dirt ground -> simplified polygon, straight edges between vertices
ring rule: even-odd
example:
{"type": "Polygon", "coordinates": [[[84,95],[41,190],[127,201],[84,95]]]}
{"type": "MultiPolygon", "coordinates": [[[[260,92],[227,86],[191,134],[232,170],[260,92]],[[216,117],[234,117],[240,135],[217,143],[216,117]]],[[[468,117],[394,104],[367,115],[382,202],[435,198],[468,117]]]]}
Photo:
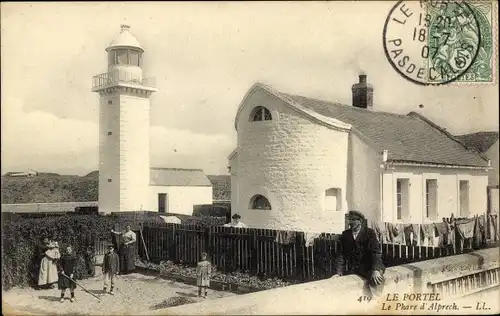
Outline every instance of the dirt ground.
{"type": "Polygon", "coordinates": [[[84,292],[81,288],[77,287],[75,294],[76,300],[72,303],[69,299],[69,291],[66,292],[66,299],[64,303],[60,303],[60,291],[56,289],[41,290],[14,288],[6,292],[2,292],[3,315],[17,315],[29,313],[51,315],[140,315],[146,315],[155,310],[185,303],[190,303],[236,295],[231,293],[209,290],[207,299],[196,297],[197,293],[196,287],[141,274],[134,273],[129,275],[119,276],[115,281],[115,292],[114,296],[102,293],[103,282],[101,277],[78,281],[81,285],[101,298],[101,302],[90,294],[84,292]]]}

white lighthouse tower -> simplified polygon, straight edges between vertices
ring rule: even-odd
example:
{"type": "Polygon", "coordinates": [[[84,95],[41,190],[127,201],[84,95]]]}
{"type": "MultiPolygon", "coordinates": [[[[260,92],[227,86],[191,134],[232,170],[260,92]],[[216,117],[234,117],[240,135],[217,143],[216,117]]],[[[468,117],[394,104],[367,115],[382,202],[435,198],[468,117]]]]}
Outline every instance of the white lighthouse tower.
{"type": "Polygon", "coordinates": [[[144,51],[139,42],[131,33],[129,25],[122,25],[120,34],[111,43],[106,50],[108,55],[108,72],[93,77],[92,91],[100,94],[99,140],[99,212],[109,213],[113,212],[138,211],[147,203],[150,177],[150,159],[149,135],[150,113],[150,95],[154,92],[158,91],[155,87],[155,78],[144,78],[142,71],[142,56],[144,51]]]}

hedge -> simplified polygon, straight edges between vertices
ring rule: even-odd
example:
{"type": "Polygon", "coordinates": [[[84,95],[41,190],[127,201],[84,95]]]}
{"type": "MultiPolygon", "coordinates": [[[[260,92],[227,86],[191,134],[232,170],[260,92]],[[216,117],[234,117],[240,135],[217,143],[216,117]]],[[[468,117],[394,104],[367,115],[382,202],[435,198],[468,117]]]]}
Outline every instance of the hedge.
{"type": "MultiPolygon", "coordinates": [[[[139,230],[139,223],[150,224],[160,224],[164,223],[157,212],[135,212],[126,214],[96,215],[69,215],[40,218],[18,218],[14,221],[2,221],[2,288],[7,290],[15,286],[24,286],[35,285],[38,279],[36,259],[37,246],[44,237],[52,238],[59,243],[60,251],[64,252],[67,245],[72,245],[79,260],[76,268],[75,279],[81,279],[91,277],[93,273],[91,268],[94,255],[95,240],[106,240],[111,242],[111,228],[122,231],[126,225],[131,225],[133,230],[139,230]]],[[[184,215],[175,215],[181,217],[182,224],[188,225],[219,226],[224,224],[226,219],[217,217],[195,217],[184,215]]]]}
{"type": "Polygon", "coordinates": [[[92,266],[94,239],[111,239],[110,229],[117,220],[107,216],[83,215],[74,215],[72,216],[63,216],[42,218],[26,219],[8,223],[3,223],[2,232],[2,288],[7,290],[15,286],[22,286],[35,285],[38,278],[36,255],[37,246],[44,237],[52,238],[59,243],[60,249],[63,254],[67,245],[72,245],[78,259],[75,275],[76,280],[89,277],[93,275],[92,266]]]}
{"type": "Polygon", "coordinates": [[[221,217],[225,217],[230,218],[231,209],[230,206],[222,205],[208,204],[205,204],[201,205],[194,205],[193,208],[193,216],[206,216],[221,217]]]}

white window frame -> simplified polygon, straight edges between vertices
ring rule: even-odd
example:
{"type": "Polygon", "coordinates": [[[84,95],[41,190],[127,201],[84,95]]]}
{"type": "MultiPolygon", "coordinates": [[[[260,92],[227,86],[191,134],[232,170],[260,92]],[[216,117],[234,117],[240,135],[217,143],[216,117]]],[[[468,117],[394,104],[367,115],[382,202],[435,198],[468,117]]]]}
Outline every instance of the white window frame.
{"type": "Polygon", "coordinates": [[[272,121],[273,119],[273,117],[271,111],[267,108],[263,106],[257,106],[253,109],[252,110],[250,116],[250,121],[253,122],[268,121],[272,121]],[[258,113],[260,117],[257,118],[259,119],[255,119],[255,118],[258,113]],[[260,110],[260,114],[259,112],[260,110]]]}
{"type": "Polygon", "coordinates": [[[425,181],[425,218],[428,219],[433,220],[437,219],[438,213],[437,207],[438,195],[438,183],[437,179],[427,178],[425,181]],[[431,191],[433,188],[434,192],[431,191]]]}
{"type": "Polygon", "coordinates": [[[341,189],[337,187],[333,187],[326,189],[324,192],[324,208],[325,212],[329,212],[340,211],[342,208],[341,189]],[[335,208],[331,209],[329,206],[328,200],[330,196],[335,196],[335,208]],[[333,195],[329,193],[334,193],[333,195]]]}
{"type": "Polygon", "coordinates": [[[470,181],[466,179],[459,179],[458,192],[459,213],[459,217],[469,217],[470,215],[470,181]],[[466,204],[462,203],[462,183],[465,183],[466,187],[465,196],[466,200],[466,204]]]}
{"type": "Polygon", "coordinates": [[[396,220],[399,221],[403,221],[409,219],[410,195],[410,178],[397,178],[396,181],[396,220]]]}

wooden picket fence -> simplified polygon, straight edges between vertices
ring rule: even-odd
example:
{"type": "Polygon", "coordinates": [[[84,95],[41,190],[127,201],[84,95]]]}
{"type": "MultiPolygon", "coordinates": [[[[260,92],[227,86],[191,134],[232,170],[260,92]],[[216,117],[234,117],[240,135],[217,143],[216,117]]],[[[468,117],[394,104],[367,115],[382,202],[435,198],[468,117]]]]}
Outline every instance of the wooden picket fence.
{"type": "MultiPolygon", "coordinates": [[[[295,237],[290,244],[281,244],[275,241],[279,230],[239,228],[215,226],[211,227],[164,223],[147,223],[142,227],[142,231],[137,227],[133,228],[137,235],[136,249],[139,256],[144,260],[149,260],[153,262],[168,261],[182,264],[195,265],[199,260],[202,252],[207,252],[212,263],[222,272],[229,273],[236,271],[244,272],[261,277],[275,277],[305,281],[326,278],[335,274],[335,260],[339,251],[339,235],[324,233],[315,238],[313,244],[307,248],[305,244],[305,236],[303,232],[293,232],[295,237]]],[[[486,245],[473,246],[472,242],[465,247],[448,246],[446,247],[406,245],[402,244],[381,244],[383,261],[387,267],[465,253],[486,245]]],[[[96,254],[103,254],[106,250],[105,245],[108,241],[98,241],[95,246],[96,254]]]]}
{"type": "MultiPolygon", "coordinates": [[[[140,257],[146,260],[146,251],[151,262],[170,261],[177,263],[193,265],[199,261],[201,252],[207,252],[212,263],[221,271],[227,273],[238,271],[264,277],[277,277],[285,279],[310,280],[325,278],[335,274],[335,262],[339,249],[338,235],[325,233],[318,236],[310,247],[305,246],[304,232],[295,232],[295,240],[289,244],[281,244],[276,241],[277,230],[263,229],[248,229],[228,227],[208,227],[173,224],[163,224],[152,226],[146,226],[142,229],[145,247],[138,233],[137,249],[140,257]]],[[[451,247],[445,248],[388,244],[382,244],[382,256],[386,267],[452,255],[459,253],[451,247]]],[[[461,253],[470,251],[470,249],[465,249],[461,253]]]]}

